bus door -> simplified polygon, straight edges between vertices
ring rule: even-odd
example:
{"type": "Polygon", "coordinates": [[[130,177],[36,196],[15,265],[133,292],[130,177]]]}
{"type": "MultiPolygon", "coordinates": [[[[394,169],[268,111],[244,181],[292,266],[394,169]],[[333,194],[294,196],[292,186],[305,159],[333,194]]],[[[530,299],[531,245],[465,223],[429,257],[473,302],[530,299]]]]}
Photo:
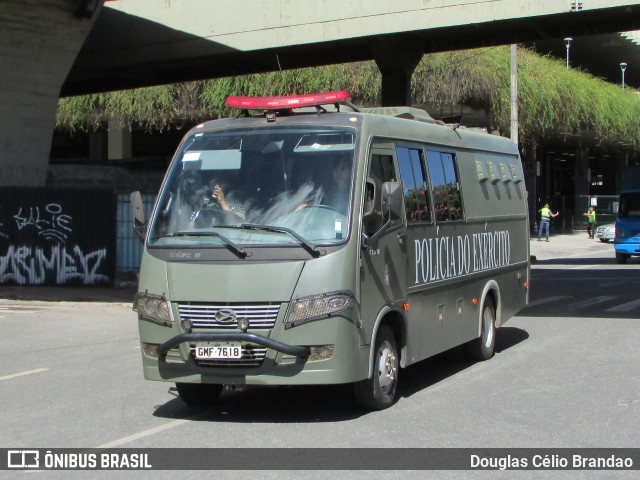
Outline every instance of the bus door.
{"type": "Polygon", "coordinates": [[[442,291],[434,291],[426,285],[428,280],[430,259],[427,254],[433,246],[436,235],[435,217],[429,188],[428,173],[426,169],[425,153],[422,146],[410,145],[397,145],[396,154],[403,188],[405,211],[407,226],[408,261],[407,284],[409,309],[407,313],[407,353],[410,357],[408,363],[424,358],[438,348],[439,338],[442,334],[442,326],[445,300],[442,291]]]}
{"type": "MultiPolygon", "coordinates": [[[[407,247],[406,229],[403,222],[385,232],[375,245],[362,250],[360,278],[361,278],[361,315],[366,342],[371,339],[375,321],[378,315],[385,306],[393,308],[400,308],[406,297],[407,247]]],[[[371,148],[368,169],[368,177],[375,185],[375,195],[374,202],[376,213],[364,219],[363,231],[377,231],[383,224],[383,218],[380,210],[382,183],[399,180],[394,164],[394,146],[389,143],[374,143],[371,148]]]]}

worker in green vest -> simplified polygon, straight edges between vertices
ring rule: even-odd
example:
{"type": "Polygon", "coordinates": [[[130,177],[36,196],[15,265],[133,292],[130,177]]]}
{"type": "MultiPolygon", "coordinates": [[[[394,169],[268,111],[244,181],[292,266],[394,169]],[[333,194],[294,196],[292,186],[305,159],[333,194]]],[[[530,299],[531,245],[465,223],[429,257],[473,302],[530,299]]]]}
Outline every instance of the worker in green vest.
{"type": "Polygon", "coordinates": [[[588,223],[587,226],[587,231],[589,238],[594,238],[596,225],[596,213],[594,207],[589,207],[589,210],[583,215],[587,216],[588,223]]]}
{"type": "Polygon", "coordinates": [[[546,234],[546,241],[549,242],[549,230],[550,222],[551,218],[558,216],[560,212],[553,213],[549,207],[549,204],[545,204],[539,211],[540,213],[540,220],[538,232],[538,241],[540,241],[544,231],[546,234]]]}

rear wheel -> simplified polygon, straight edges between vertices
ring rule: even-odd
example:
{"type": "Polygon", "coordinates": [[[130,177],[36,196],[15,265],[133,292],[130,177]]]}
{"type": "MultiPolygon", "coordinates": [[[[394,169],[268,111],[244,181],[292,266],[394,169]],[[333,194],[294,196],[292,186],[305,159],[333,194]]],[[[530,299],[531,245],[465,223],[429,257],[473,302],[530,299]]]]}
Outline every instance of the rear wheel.
{"type": "Polygon", "coordinates": [[[629,255],[622,253],[620,253],[616,252],[616,263],[619,264],[626,264],[629,257],[629,255]]]}
{"type": "Polygon", "coordinates": [[[464,345],[465,354],[469,359],[481,361],[486,360],[492,357],[494,353],[495,343],[496,329],[495,325],[496,315],[494,303],[492,298],[487,296],[484,301],[481,320],[481,333],[480,337],[464,345]]]}
{"type": "Polygon", "coordinates": [[[380,328],[376,337],[375,348],[373,360],[373,372],[372,377],[361,381],[354,384],[354,391],[357,403],[364,408],[374,410],[382,410],[392,405],[395,400],[398,379],[399,359],[396,340],[391,328],[383,324],[380,328]]]}
{"type": "Polygon", "coordinates": [[[181,383],[176,383],[177,390],[180,397],[187,405],[194,406],[207,405],[216,403],[222,390],[223,386],[220,384],[203,384],[181,383]]]}

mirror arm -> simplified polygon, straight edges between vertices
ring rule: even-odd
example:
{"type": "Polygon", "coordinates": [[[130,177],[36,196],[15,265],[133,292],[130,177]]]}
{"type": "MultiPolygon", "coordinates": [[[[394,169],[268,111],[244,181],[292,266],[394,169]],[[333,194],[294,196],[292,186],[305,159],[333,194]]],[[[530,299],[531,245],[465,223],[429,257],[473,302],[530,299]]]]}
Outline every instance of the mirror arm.
{"type": "Polygon", "coordinates": [[[147,224],[136,224],[134,221],[134,226],[133,226],[136,236],[140,242],[144,244],[145,236],[147,228],[147,224]]]}
{"type": "Polygon", "coordinates": [[[375,246],[384,233],[392,227],[394,222],[392,220],[388,220],[377,232],[369,236],[364,233],[362,235],[362,248],[365,249],[375,246]]]}

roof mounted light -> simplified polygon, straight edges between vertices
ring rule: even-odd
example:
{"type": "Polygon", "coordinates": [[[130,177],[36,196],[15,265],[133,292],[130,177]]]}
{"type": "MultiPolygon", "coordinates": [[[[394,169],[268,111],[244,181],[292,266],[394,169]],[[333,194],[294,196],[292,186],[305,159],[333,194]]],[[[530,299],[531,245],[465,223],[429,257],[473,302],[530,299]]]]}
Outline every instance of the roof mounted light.
{"type": "Polygon", "coordinates": [[[350,99],[350,93],[345,90],[338,91],[312,94],[303,95],[281,96],[256,97],[238,96],[230,96],[225,100],[225,105],[230,108],[235,108],[249,110],[278,110],[307,107],[348,102],[350,99]]]}

